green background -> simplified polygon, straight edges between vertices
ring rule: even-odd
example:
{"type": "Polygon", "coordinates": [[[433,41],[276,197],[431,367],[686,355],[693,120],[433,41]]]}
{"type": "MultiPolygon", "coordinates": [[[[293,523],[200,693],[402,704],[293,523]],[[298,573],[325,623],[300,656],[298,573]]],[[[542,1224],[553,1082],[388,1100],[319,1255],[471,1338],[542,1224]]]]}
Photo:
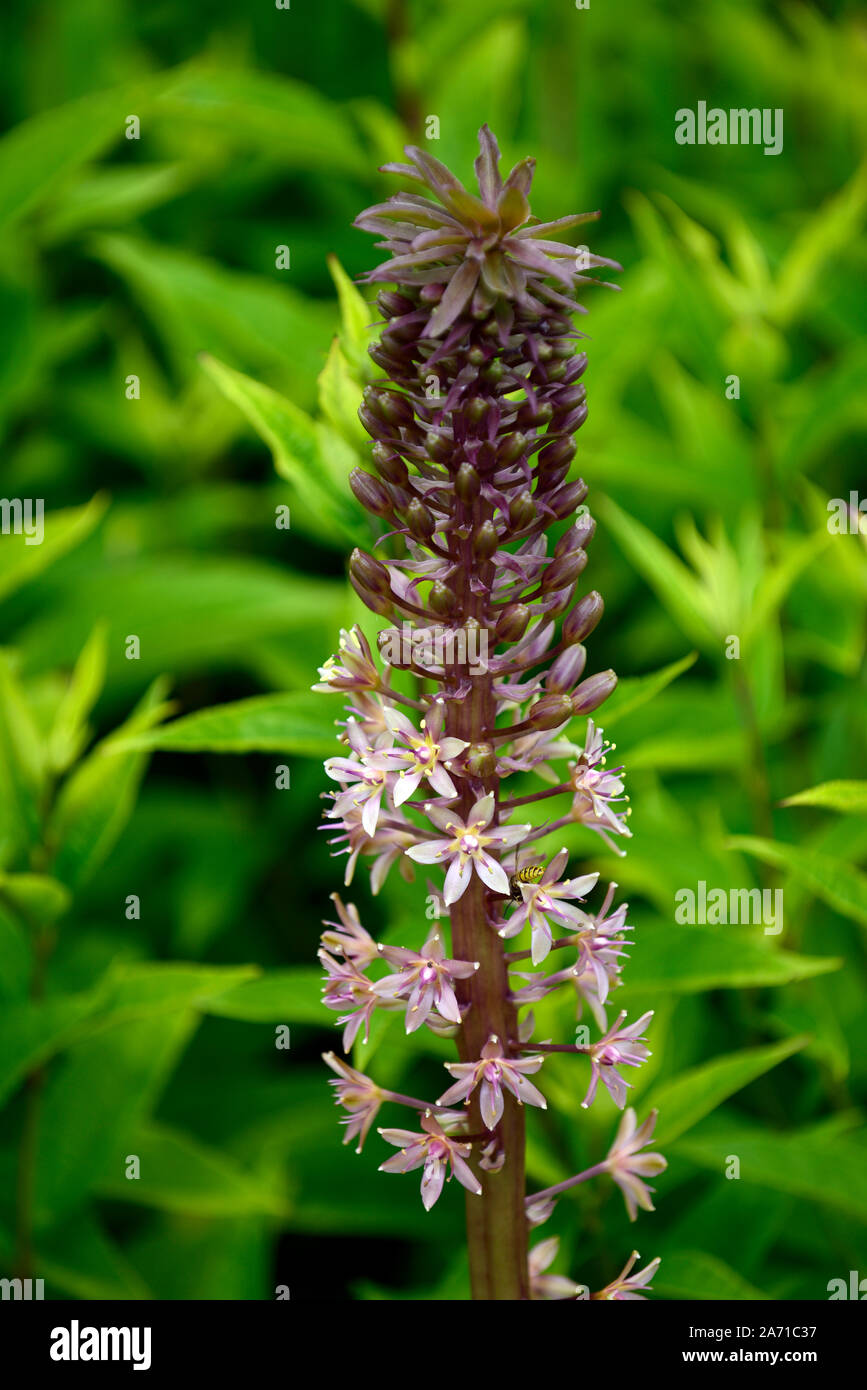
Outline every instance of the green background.
{"type": "MultiPolygon", "coordinates": [[[[616,667],[624,686],[599,715],[627,768],[634,837],[622,862],[584,829],[566,836],[577,866],[618,880],[637,929],[621,997],[631,1016],[654,1007],[650,1062],[632,1077],[639,1116],[659,1104],[658,1144],[670,1160],[651,1213],[630,1229],[619,1193],[604,1179],[567,1195],[542,1233],[562,1236],[556,1269],[599,1289],[633,1249],[663,1256],[656,1297],[827,1298],[827,1281],[867,1267],[865,936],[867,823],[863,782],[790,807],[779,802],[814,785],[865,777],[865,538],[828,532],[828,501],[863,486],[864,385],[865,37],[852,4],[632,3],[576,9],[570,0],[293,0],[291,8],[72,1],[6,5],[0,25],[0,406],[4,496],[46,499],[45,543],[0,536],[0,1261],[45,1279],[48,1297],[273,1298],[279,1285],[301,1299],[466,1297],[461,1192],[450,1186],[431,1215],[422,1211],[416,1180],[376,1172],[389,1150],[374,1134],[362,1158],[342,1146],[320,1052],[339,1037],[318,1002],[317,935],[343,874],[316,828],[339,701],[306,692],[343,626],[361,617],[344,577],[347,551],[372,536],[345,483],[365,440],[356,419],[369,319],[348,283],[380,255],[350,221],[396,186],[375,169],[439,118],[431,151],[469,179],[477,129],[487,119],[509,160],[536,155],[533,211],[544,218],[600,207],[590,248],[623,263],[622,292],[589,299],[589,407],[576,461],[599,523],[586,582],[604,593],[607,614],[590,643],[590,670],[616,667]],[[786,928],[675,926],[674,894],[703,880],[711,887],[783,887],[786,928]],[[785,150],[675,144],[675,110],[708,105],[784,108],[785,150]],[[274,1047],[279,1025],[291,1026],[291,1050],[274,1047]],[[127,1155],[140,1156],[142,1178],[125,1178],[127,1155]]],[[[549,1112],[530,1116],[529,1184],[554,1183],[604,1156],[618,1118],[606,1095],[585,1115],[586,1063],[557,1057],[544,1065],[549,1112]]],[[[450,1044],[403,1038],[399,1025],[377,1030],[357,1063],[400,1090],[434,1094],[450,1044]]],[[[409,945],[424,939],[423,892],[394,876],[374,903],[363,871],[350,893],[370,930],[409,945]]],[[[572,1036],[569,1002],[538,1009],[541,1036],[572,1036]]]]}

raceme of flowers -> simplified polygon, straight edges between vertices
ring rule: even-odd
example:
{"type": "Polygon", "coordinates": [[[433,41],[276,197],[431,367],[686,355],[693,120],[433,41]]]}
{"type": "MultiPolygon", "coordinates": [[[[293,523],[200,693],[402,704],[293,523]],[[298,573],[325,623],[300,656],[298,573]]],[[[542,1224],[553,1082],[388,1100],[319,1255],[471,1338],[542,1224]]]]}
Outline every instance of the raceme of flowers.
{"type": "MultiPolygon", "coordinates": [[[[626,1075],[649,1055],[645,1037],[651,1015],[608,1022],[609,995],[619,986],[630,929],[612,883],[594,911],[588,903],[599,875],[570,875],[566,848],[541,868],[532,843],[566,825],[588,826],[616,850],[630,835],[622,766],[607,766],[611,747],[591,717],[580,744],[569,736],[573,720],[592,715],[617,684],[613,671],[585,675],[586,640],[604,612],[598,592],[578,593],[595,524],[584,503],[586,486],[570,479],[575,432],[585,420],[584,353],[576,350],[575,295],[601,266],[620,268],[558,239],[596,213],[538,222],[527,204],[534,161],[522,160],[503,181],[496,140],[484,126],[476,166],[479,194],[471,193],[434,157],[410,146],[407,165],[385,166],[413,187],[362,213],[355,225],[377,235],[389,258],[367,278],[395,286],[377,296],[384,326],[370,354],[385,376],[365,391],[360,417],[372,440],[372,472],[356,469],[349,480],[356,497],[383,525],[380,559],[356,549],[350,560],[350,582],[370,610],[384,621],[379,647],[405,653],[399,666],[380,662],[359,626],[341,633],[339,651],[322,666],[315,690],[347,693],[342,752],[324,764],[333,784],[324,818],[351,884],[360,857],[370,862],[374,894],[394,867],[412,882],[418,865],[441,876],[435,887],[443,922],[429,923],[419,950],[376,942],[341,898],[322,938],[326,1006],[337,1013],[345,1053],[367,1036],[374,1013],[400,1011],[407,1034],[425,1027],[459,1044],[438,1096],[424,1100],[383,1089],[332,1052],[326,1056],[349,1140],[362,1147],[384,1104],[416,1111],[414,1128],[378,1131],[398,1152],[380,1165],[387,1174],[421,1170],[422,1203],[430,1209],[452,1177],[477,1202],[508,1172],[507,1118],[519,1107],[545,1108],[544,1060],[551,1051],[571,1051],[584,1069],[585,1108],[603,1087],[622,1110],[630,1084],[626,1075]],[[594,1043],[534,1045],[532,1005],[557,988],[572,991],[579,1015],[586,1004],[600,1035],[594,1043]],[[482,659],[468,665],[457,642],[444,656],[433,642],[387,643],[397,621],[421,635],[473,632],[482,659]],[[526,809],[537,802],[552,815],[539,825],[526,809]],[[494,978],[504,982],[491,1005],[494,978]]],[[[652,1206],[647,1179],[666,1167],[660,1154],[648,1154],[656,1113],[640,1124],[628,1108],[608,1157],[595,1167],[525,1200],[526,1229],[548,1218],[562,1190],[606,1173],[621,1187],[630,1218],[652,1206]]],[[[575,1298],[581,1286],[544,1272],[557,1252],[550,1239],[525,1259],[528,1298],[575,1298]]],[[[637,1298],[656,1268],[656,1261],[638,1276],[624,1272],[594,1298],[637,1298]]]]}

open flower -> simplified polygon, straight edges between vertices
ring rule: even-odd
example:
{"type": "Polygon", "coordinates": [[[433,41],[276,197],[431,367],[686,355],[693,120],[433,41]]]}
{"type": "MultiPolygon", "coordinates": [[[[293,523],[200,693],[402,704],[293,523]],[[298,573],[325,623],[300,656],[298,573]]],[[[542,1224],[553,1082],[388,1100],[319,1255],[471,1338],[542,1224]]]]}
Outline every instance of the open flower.
{"type": "Polygon", "coordinates": [[[530,1300],[561,1300],[578,1298],[584,1290],[582,1286],[563,1276],[543,1274],[556,1257],[559,1249],[559,1237],[551,1236],[530,1250],[528,1261],[530,1280],[530,1300]]]}
{"type": "Polygon", "coordinates": [[[622,1271],[613,1281],[602,1290],[591,1295],[591,1300],[602,1301],[644,1301],[644,1295],[637,1290],[642,1289],[649,1289],[650,1281],[654,1276],[662,1260],[658,1256],[643,1270],[632,1276],[631,1271],[639,1257],[638,1251],[633,1251],[622,1271]]]}
{"type": "Polygon", "coordinates": [[[372,767],[385,772],[397,772],[393,792],[394,806],[399,807],[414,794],[422,780],[426,778],[432,789],[445,799],[455,799],[458,793],[453,781],[443,765],[460,754],[468,745],[466,740],[441,736],[444,720],[444,706],[442,701],[436,701],[424,715],[421,734],[403,713],[393,708],[386,708],[385,717],[389,727],[396,740],[396,746],[371,755],[368,761],[372,767]]]}
{"type": "Polygon", "coordinates": [[[364,1041],[369,1041],[369,1026],[372,1013],[378,1006],[393,1007],[390,1001],[384,1000],[374,990],[373,983],[349,961],[339,962],[322,949],[317,953],[327,972],[323,1001],[326,1007],[343,1012],[337,1022],[345,1026],[342,1043],[345,1051],[349,1051],[360,1028],[364,1025],[364,1041]]]}
{"type": "Polygon", "coordinates": [[[347,1110],[349,1115],[340,1122],[347,1127],[343,1142],[347,1144],[358,1135],[359,1141],[355,1152],[360,1153],[375,1118],[386,1095],[371,1079],[355,1069],[333,1053],[323,1054],[323,1059],[336,1074],[338,1079],[329,1082],[336,1090],[335,1102],[347,1110]]]}
{"type": "Polygon", "coordinates": [[[371,962],[379,957],[379,948],[377,944],[361,924],[357,910],[353,904],[344,905],[337,893],[330,895],[338,911],[339,922],[328,922],[321,938],[323,947],[328,951],[339,954],[356,966],[358,970],[364,971],[371,962]]]}
{"type": "Polygon", "coordinates": [[[319,670],[320,682],[310,688],[317,692],[328,692],[340,690],[377,690],[381,683],[379,673],[370,647],[360,627],[356,625],[349,631],[341,629],[338,654],[329,657],[319,670]]]}
{"type": "Polygon", "coordinates": [[[469,1097],[477,1086],[481,1085],[480,1108],[483,1122],[489,1130],[493,1130],[502,1118],[504,1107],[503,1087],[509,1090],[520,1103],[525,1103],[545,1109],[548,1105],[543,1095],[526,1077],[538,1071],[544,1059],[540,1056],[518,1059],[506,1058],[498,1038],[493,1035],[483,1047],[481,1060],[474,1063],[445,1063],[446,1069],[459,1080],[439,1098],[439,1104],[449,1104],[469,1097]]]}
{"type": "Polygon", "coordinates": [[[604,1037],[596,1043],[580,1049],[590,1057],[592,1070],[590,1086],[582,1104],[582,1108],[589,1108],[595,1098],[598,1083],[601,1079],[618,1108],[623,1109],[629,1084],[619,1074],[615,1068],[626,1065],[637,1067],[651,1055],[641,1036],[654,1012],[649,1010],[634,1023],[625,1028],[621,1026],[627,1014],[622,1012],[613,1026],[604,1037]]]}
{"type": "MultiPolygon", "coordinates": [[[[372,761],[376,745],[370,745],[364,731],[355,720],[349,719],[346,725],[346,732],[354,757],[336,757],[328,759],[324,765],[327,775],[342,784],[342,792],[335,794],[331,815],[335,818],[345,818],[352,809],[361,809],[362,828],[368,836],[373,836],[377,828],[383,795],[387,784],[387,772],[383,766],[372,761]]],[[[378,741],[390,741],[390,735],[382,735],[378,741]]]]}
{"type": "Polygon", "coordinates": [[[481,1185],[466,1161],[471,1152],[471,1145],[449,1136],[439,1124],[432,1110],[428,1110],[421,1117],[423,1133],[394,1129],[380,1129],[379,1132],[387,1142],[400,1148],[400,1153],[380,1164],[380,1171],[395,1173],[409,1172],[423,1166],[421,1186],[422,1201],[426,1210],[430,1210],[441,1194],[449,1167],[453,1176],[469,1191],[477,1195],[481,1194],[481,1185]]]}
{"type": "Polygon", "coordinates": [[[520,883],[522,902],[499,933],[503,937],[512,937],[518,934],[527,923],[531,929],[531,955],[534,966],[540,964],[549,954],[552,944],[551,920],[565,927],[580,927],[586,920],[585,914],[570,906],[567,900],[584,898],[597,882],[599,875],[595,873],[560,882],[559,877],[568,859],[568,851],[564,848],[550,862],[538,883],[520,883]]]}
{"type": "Polygon", "coordinates": [[[629,1219],[635,1221],[639,1207],[647,1211],[654,1211],[650,1195],[653,1190],[642,1179],[662,1173],[667,1167],[666,1159],[659,1153],[642,1154],[638,1152],[651,1142],[658,1112],[654,1109],[639,1128],[635,1110],[630,1107],[624,1111],[614,1142],[603,1164],[623,1192],[629,1219]]]}
{"type": "Polygon", "coordinates": [[[380,944],[380,955],[391,964],[399,967],[398,971],[375,984],[374,988],[382,997],[407,999],[406,1022],[406,1033],[413,1032],[428,1020],[431,1010],[435,1008],[440,1016],[451,1023],[461,1024],[461,1013],[453,988],[454,980],[469,978],[479,969],[479,963],[446,958],[441,938],[435,933],[424,945],[420,954],[404,948],[380,944]]]}
{"type": "Polygon", "coordinates": [[[622,766],[612,770],[606,769],[606,754],[614,746],[603,741],[602,730],[596,728],[593,720],[589,718],[584,748],[576,763],[570,764],[570,784],[575,794],[572,805],[572,818],[598,832],[609,846],[619,855],[623,853],[610,838],[610,834],[632,837],[627,822],[628,811],[620,813],[614,809],[620,802],[627,801],[621,776],[622,766]]]}
{"type": "Polygon", "coordinates": [[[487,829],[494,815],[495,801],[493,794],[489,793],[475,802],[464,823],[453,811],[431,804],[425,807],[428,818],[449,837],[424,841],[405,851],[410,858],[421,863],[449,863],[444,889],[444,902],[448,906],[459,900],[468,886],[473,868],[485,884],[495,892],[505,894],[509,892],[509,880],[503,868],[488,852],[488,848],[502,849],[518,844],[532,827],[528,824],[487,829]]]}

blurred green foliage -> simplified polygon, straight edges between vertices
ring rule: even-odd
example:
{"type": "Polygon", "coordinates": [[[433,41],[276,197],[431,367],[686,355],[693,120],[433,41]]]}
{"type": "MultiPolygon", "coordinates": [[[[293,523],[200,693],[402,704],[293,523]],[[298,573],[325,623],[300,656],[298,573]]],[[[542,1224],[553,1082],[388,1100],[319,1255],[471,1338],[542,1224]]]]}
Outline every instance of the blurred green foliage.
{"type": "MultiPolygon", "coordinates": [[[[438,116],[437,155],[468,176],[478,125],[490,122],[507,158],[537,156],[534,210],[544,218],[591,205],[603,209],[592,247],[623,262],[622,293],[590,304],[589,416],[577,459],[600,521],[589,576],[607,600],[590,661],[625,678],[603,717],[628,770],[635,840],[618,862],[581,828],[566,839],[579,865],[618,878],[637,928],[622,1006],[655,1009],[652,1060],[634,1079],[639,1116],[656,1103],[669,1169],[658,1182],[658,1211],[629,1230],[618,1194],[605,1182],[575,1189],[557,1208],[561,1268],[599,1288],[633,1248],[663,1256],[658,1297],[825,1298],[828,1281],[863,1266],[867,1212],[865,936],[866,921],[865,538],[828,531],[828,502],[858,489],[864,407],[865,32],[854,5],[723,0],[700,6],[645,0],[577,11],[567,0],[296,0],[290,10],[71,1],[5,7],[0,155],[0,408],[6,497],[46,499],[45,543],[0,536],[0,1263],[45,1278],[50,1297],[270,1298],[281,1284],[296,1298],[465,1298],[461,1199],[452,1189],[427,1217],[413,1181],[379,1175],[376,1137],[362,1159],[342,1147],[319,1053],[335,1039],[316,997],[318,923],[343,872],[315,831],[337,704],[307,691],[341,626],[362,618],[343,576],[349,546],[370,534],[344,482],[365,442],[356,419],[371,317],[351,282],[375,254],[350,220],[389,186],[375,168],[438,116]],[[784,151],[674,144],[674,111],[698,103],[784,109],[784,151]],[[704,880],[710,887],[784,887],[785,931],[675,924],[674,893],[704,880]],[[291,1025],[291,1051],[275,1048],[275,1028],[291,1025]],[[141,1157],[141,1179],[125,1177],[128,1155],[141,1157]],[[285,759],[292,790],[274,784],[285,759]]],[[[549,1112],[530,1123],[530,1184],[553,1183],[604,1155],[616,1118],[607,1097],[583,1114],[584,1063],[555,1056],[545,1065],[549,1112]]],[[[356,1055],[383,1083],[424,1092],[448,1045],[382,1027],[356,1055]]],[[[364,882],[352,889],[370,929],[407,944],[421,940],[421,893],[394,877],[374,904],[364,882]]],[[[542,1035],[570,1035],[569,1008],[552,1002],[538,1009],[542,1035]]]]}

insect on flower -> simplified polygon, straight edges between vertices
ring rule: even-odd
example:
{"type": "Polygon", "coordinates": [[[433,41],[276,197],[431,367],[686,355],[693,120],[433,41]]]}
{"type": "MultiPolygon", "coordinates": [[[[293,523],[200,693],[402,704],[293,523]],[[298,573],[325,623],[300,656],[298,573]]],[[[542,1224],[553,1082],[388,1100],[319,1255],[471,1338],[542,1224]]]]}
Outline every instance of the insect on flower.
{"type": "Polygon", "coordinates": [[[509,881],[510,897],[513,902],[520,903],[524,900],[521,890],[521,883],[535,884],[540,881],[544,873],[545,867],[544,863],[527,864],[511,875],[509,881]]]}

